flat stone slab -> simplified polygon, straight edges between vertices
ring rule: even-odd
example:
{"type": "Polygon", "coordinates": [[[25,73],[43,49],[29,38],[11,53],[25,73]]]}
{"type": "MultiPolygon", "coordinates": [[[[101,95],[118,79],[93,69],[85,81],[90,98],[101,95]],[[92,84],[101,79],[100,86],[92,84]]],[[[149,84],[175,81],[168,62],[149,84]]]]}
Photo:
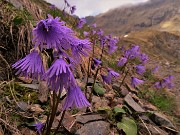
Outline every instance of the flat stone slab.
{"type": "Polygon", "coordinates": [[[97,121],[93,122],[90,122],[86,124],[75,133],[75,135],[109,135],[110,133],[110,124],[108,122],[102,121],[97,121]]]}
{"type": "Polygon", "coordinates": [[[171,128],[176,130],[175,126],[171,123],[171,121],[166,118],[163,114],[157,113],[155,113],[150,117],[152,120],[153,121],[158,125],[166,127],[171,128]]]}
{"type": "Polygon", "coordinates": [[[96,121],[105,119],[103,117],[97,114],[93,114],[91,115],[84,115],[78,116],[76,117],[76,121],[83,124],[87,123],[91,121],[96,121]]]}
{"type": "Polygon", "coordinates": [[[133,98],[128,94],[127,96],[126,94],[126,97],[124,99],[127,104],[134,110],[137,112],[138,112],[142,113],[146,111],[143,109],[142,108],[139,104],[135,102],[133,98]]]}

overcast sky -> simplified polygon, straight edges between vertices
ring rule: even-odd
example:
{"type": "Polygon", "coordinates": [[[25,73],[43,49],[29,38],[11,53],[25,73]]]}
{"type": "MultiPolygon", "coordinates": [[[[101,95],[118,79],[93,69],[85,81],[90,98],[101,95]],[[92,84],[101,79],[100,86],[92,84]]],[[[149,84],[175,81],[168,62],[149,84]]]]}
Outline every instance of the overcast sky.
{"type": "MultiPolygon", "coordinates": [[[[96,15],[100,13],[103,13],[109,10],[110,9],[112,9],[123,5],[132,4],[136,4],[141,2],[145,2],[149,0],[67,0],[71,6],[74,5],[76,5],[77,9],[75,12],[75,14],[79,16],[79,17],[83,17],[91,15],[96,15]]],[[[62,8],[64,3],[64,0],[45,0],[48,1],[50,3],[51,3],[57,6],[58,8],[62,8]]]]}

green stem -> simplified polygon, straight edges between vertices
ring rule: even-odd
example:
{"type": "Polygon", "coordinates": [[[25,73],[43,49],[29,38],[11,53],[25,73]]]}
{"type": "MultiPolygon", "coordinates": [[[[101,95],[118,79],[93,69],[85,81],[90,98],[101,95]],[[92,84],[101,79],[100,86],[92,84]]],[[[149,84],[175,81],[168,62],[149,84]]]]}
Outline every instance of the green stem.
{"type": "Polygon", "coordinates": [[[50,119],[51,120],[47,119],[47,129],[46,134],[50,134],[50,132],[52,124],[51,124],[53,121],[53,117],[55,109],[55,104],[56,100],[55,95],[56,97],[56,94],[53,90],[53,101],[52,110],[50,115],[50,119]]]}
{"type": "Polygon", "coordinates": [[[127,76],[129,72],[129,70],[127,70],[125,75],[119,87],[120,89],[121,87],[124,83],[125,79],[127,76]]]}
{"type": "Polygon", "coordinates": [[[51,128],[55,117],[56,115],[57,110],[60,99],[61,92],[59,90],[59,93],[56,99],[56,103],[54,105],[51,116],[49,123],[47,129],[48,127],[47,133],[46,131],[46,135],[50,135],[51,128]],[[53,112],[53,110],[54,110],[54,111],[53,112]]]}
{"type": "Polygon", "coordinates": [[[62,123],[63,119],[65,115],[65,111],[66,113],[65,109],[62,113],[62,115],[58,125],[55,131],[54,135],[56,135],[62,123]]]}
{"type": "Polygon", "coordinates": [[[103,56],[104,50],[104,44],[103,46],[100,57],[100,61],[101,61],[103,56]]]}
{"type": "Polygon", "coordinates": [[[88,68],[87,77],[85,89],[85,95],[87,99],[87,86],[90,72],[90,66],[91,58],[90,56],[88,63],[88,68]]]}

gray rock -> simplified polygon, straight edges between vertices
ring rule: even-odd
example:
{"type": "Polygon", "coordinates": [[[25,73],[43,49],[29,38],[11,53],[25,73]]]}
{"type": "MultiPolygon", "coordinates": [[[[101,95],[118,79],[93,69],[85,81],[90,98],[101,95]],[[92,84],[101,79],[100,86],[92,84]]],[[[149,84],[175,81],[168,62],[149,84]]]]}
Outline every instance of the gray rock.
{"type": "Polygon", "coordinates": [[[153,120],[151,121],[153,121],[158,125],[166,127],[173,129],[177,130],[176,129],[175,127],[171,122],[171,121],[166,118],[163,114],[157,113],[153,113],[155,114],[152,114],[150,118],[153,120]]]}
{"type": "Polygon", "coordinates": [[[86,124],[75,133],[75,135],[109,135],[110,133],[110,124],[108,122],[102,121],[94,121],[96,122],[91,122],[86,124]]]}
{"type": "Polygon", "coordinates": [[[137,112],[142,113],[146,111],[142,109],[140,105],[136,103],[132,97],[128,94],[129,95],[126,95],[125,99],[124,99],[127,104],[134,110],[137,112]]]}
{"type": "Polygon", "coordinates": [[[121,90],[120,89],[120,87],[119,89],[120,85],[116,83],[115,82],[112,86],[113,89],[117,91],[121,90]]]}
{"type": "Polygon", "coordinates": [[[46,102],[48,98],[48,89],[47,82],[45,81],[41,81],[39,84],[38,90],[39,88],[38,94],[38,98],[42,104],[43,103],[46,102]]]}
{"type": "Polygon", "coordinates": [[[20,84],[21,86],[32,89],[38,90],[39,88],[39,84],[20,84]]]}
{"type": "Polygon", "coordinates": [[[93,114],[91,115],[85,115],[77,116],[76,119],[77,122],[84,124],[91,121],[96,121],[94,120],[98,121],[96,120],[101,120],[105,119],[101,116],[97,114],[93,114]]]}
{"type": "Polygon", "coordinates": [[[29,105],[25,102],[22,101],[18,102],[17,101],[16,108],[15,106],[16,110],[20,111],[24,111],[24,112],[28,110],[29,109],[29,105]]]}
{"type": "Polygon", "coordinates": [[[140,132],[142,132],[143,135],[149,135],[148,130],[151,132],[152,135],[169,135],[168,133],[161,129],[158,126],[155,126],[150,124],[146,124],[147,128],[145,126],[143,123],[140,124],[138,126],[139,126],[139,130],[140,130],[140,132]],[[148,130],[147,129],[148,128],[148,130]]]}

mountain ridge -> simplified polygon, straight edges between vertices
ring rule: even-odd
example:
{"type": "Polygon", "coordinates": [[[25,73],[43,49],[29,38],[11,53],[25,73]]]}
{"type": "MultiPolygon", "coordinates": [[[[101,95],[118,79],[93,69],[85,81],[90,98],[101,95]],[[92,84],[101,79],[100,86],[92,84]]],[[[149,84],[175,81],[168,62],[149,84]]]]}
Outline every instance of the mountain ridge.
{"type": "MultiPolygon", "coordinates": [[[[179,23],[180,25],[180,18],[179,20],[180,12],[180,1],[176,0],[168,1],[170,0],[162,0],[154,1],[156,0],[152,0],[145,3],[128,7],[122,7],[114,9],[111,10],[105,13],[100,14],[94,17],[90,16],[86,18],[88,23],[93,24],[91,23],[96,23],[98,28],[103,28],[105,32],[106,33],[110,33],[114,35],[127,34],[131,32],[132,32],[147,28],[164,29],[168,24],[163,25],[165,24],[163,23],[167,23],[167,21],[173,22],[178,22],[177,26],[179,23]]],[[[180,30],[179,26],[177,30],[180,30]]]]}

